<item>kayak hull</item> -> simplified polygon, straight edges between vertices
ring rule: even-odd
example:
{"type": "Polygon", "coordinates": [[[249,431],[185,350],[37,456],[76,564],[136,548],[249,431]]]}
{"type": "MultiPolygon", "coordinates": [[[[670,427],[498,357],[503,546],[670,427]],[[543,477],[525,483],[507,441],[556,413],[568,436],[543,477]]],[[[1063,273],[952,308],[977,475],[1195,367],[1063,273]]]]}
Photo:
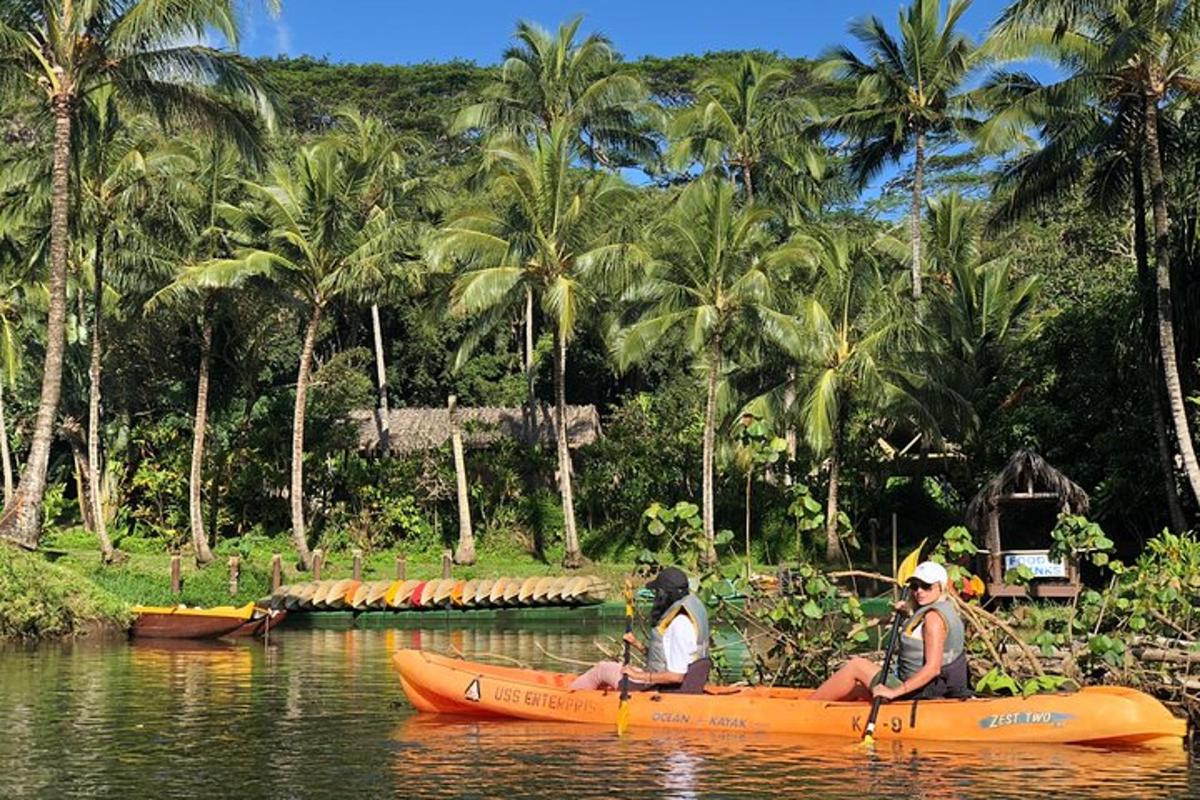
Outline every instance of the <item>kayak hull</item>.
{"type": "MultiPolygon", "coordinates": [[[[874,738],[993,743],[1013,742],[1131,746],[1157,745],[1182,746],[1187,725],[1151,696],[1123,687],[1089,687],[1078,692],[1017,697],[908,701],[886,704],[880,713],[874,738]]],[[[418,711],[615,726],[619,694],[614,691],[572,691],[568,687],[575,675],[479,664],[416,650],[398,650],[393,659],[406,695],[418,711]]],[[[634,692],[629,702],[630,726],[770,734],[798,734],[862,738],[869,703],[809,701],[807,689],[710,687],[703,695],[649,692],[634,692]]]]}

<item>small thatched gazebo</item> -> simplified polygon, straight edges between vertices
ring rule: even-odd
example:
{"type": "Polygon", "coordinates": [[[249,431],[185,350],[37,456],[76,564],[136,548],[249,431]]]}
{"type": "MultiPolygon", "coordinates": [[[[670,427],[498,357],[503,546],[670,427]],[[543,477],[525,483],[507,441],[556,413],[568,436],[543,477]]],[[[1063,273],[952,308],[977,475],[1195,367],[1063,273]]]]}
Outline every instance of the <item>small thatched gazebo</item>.
{"type": "Polygon", "coordinates": [[[1076,563],[1056,563],[1048,558],[1049,536],[1061,513],[1087,514],[1090,499],[1084,490],[1031,450],[1020,450],[1013,455],[1003,469],[986,484],[969,504],[966,513],[967,526],[985,542],[987,593],[997,597],[1017,597],[1031,595],[1042,597],[1074,597],[1080,587],[1076,563]],[[1028,587],[1004,583],[1006,571],[1020,565],[1030,566],[1037,579],[1028,587]]]}
{"type": "MultiPolygon", "coordinates": [[[[425,408],[393,408],[388,416],[389,451],[394,457],[437,448],[450,441],[451,431],[450,411],[446,408],[425,408]]],[[[456,414],[463,433],[464,444],[469,448],[487,447],[503,437],[524,440],[529,438],[523,408],[459,407],[456,414]]],[[[595,442],[601,435],[600,417],[595,405],[567,405],[566,410],[568,444],[573,449],[595,442]]],[[[358,446],[361,451],[377,452],[381,441],[379,424],[372,409],[350,411],[349,419],[358,425],[358,446]]],[[[535,441],[551,444],[555,442],[555,409],[544,406],[538,410],[535,441]]]]}

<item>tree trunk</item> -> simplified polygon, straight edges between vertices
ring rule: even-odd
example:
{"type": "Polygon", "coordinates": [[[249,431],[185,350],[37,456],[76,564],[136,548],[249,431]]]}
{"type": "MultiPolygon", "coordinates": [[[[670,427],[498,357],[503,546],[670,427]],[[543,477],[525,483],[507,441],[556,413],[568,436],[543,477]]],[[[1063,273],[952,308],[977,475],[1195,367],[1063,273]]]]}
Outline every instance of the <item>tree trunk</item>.
{"type": "Polygon", "coordinates": [[[537,407],[536,388],[536,375],[534,361],[534,317],[533,294],[531,289],[526,287],[524,326],[524,368],[527,386],[526,429],[527,445],[531,447],[538,441],[537,407]]]}
{"type": "Polygon", "coordinates": [[[100,450],[100,416],[102,365],[104,248],[105,232],[104,225],[100,223],[96,234],[93,272],[93,307],[90,349],[88,421],[87,430],[88,475],[93,519],[104,563],[111,563],[114,553],[108,534],[103,502],[102,461],[100,450]]]}
{"type": "Polygon", "coordinates": [[[717,559],[715,549],[714,464],[717,388],[721,363],[721,353],[719,341],[714,341],[710,348],[706,392],[706,400],[702,452],[702,512],[703,530],[707,546],[705,557],[708,566],[715,566],[717,559]]]}
{"type": "Polygon", "coordinates": [[[4,492],[4,508],[7,509],[12,502],[14,489],[13,482],[13,471],[11,455],[5,417],[5,413],[3,397],[3,378],[0,376],[0,465],[2,463],[4,492]]]}
{"type": "Polygon", "coordinates": [[[1182,508],[1176,483],[1174,458],[1167,430],[1161,391],[1159,362],[1155,340],[1153,288],[1149,264],[1145,219],[1146,212],[1144,183],[1141,166],[1135,163],[1133,177],[1134,251],[1142,303],[1143,328],[1150,361],[1150,372],[1149,391],[1151,398],[1152,417],[1160,468],[1167,500],[1169,524],[1172,532],[1178,534],[1188,529],[1182,508]]]}
{"type": "Polygon", "coordinates": [[[565,370],[567,347],[560,332],[555,333],[555,361],[554,374],[556,405],[556,438],[560,488],[562,497],[565,549],[563,563],[564,567],[574,569],[582,565],[582,554],[577,532],[573,501],[572,478],[572,461],[569,446],[565,396],[565,370]]]}
{"type": "Polygon", "coordinates": [[[746,573],[748,578],[751,572],[751,525],[753,464],[747,471],[745,493],[745,543],[746,573]]]}
{"type": "Polygon", "coordinates": [[[787,460],[784,472],[784,486],[792,486],[794,481],[793,472],[795,465],[798,449],[798,434],[795,423],[793,411],[796,400],[796,391],[795,387],[797,378],[795,367],[789,367],[787,371],[787,383],[784,390],[784,401],[786,425],[785,433],[786,451],[787,460]]]}
{"type": "Polygon", "coordinates": [[[826,511],[826,560],[830,565],[841,560],[841,551],[838,528],[838,511],[840,468],[840,419],[834,426],[833,436],[829,458],[830,464],[829,484],[826,511]]]}
{"type": "Polygon", "coordinates": [[[290,495],[293,535],[302,570],[308,570],[311,565],[311,555],[307,542],[304,514],[303,473],[304,433],[306,398],[311,366],[322,310],[320,305],[314,305],[306,328],[297,378],[292,444],[291,486],[290,495]]]}
{"type": "Polygon", "coordinates": [[[923,205],[923,185],[925,162],[925,146],[926,140],[924,131],[918,131],[916,140],[914,174],[910,220],[911,232],[912,266],[911,264],[912,294],[914,301],[922,296],[921,258],[922,241],[921,225],[923,205]]]}
{"type": "Polygon", "coordinates": [[[387,456],[390,450],[390,423],[384,351],[378,304],[372,304],[371,308],[376,367],[377,387],[377,399],[376,420],[380,455],[387,456]]]}
{"type": "Polygon", "coordinates": [[[74,100],[71,87],[53,101],[54,125],[48,292],[49,296],[44,363],[40,399],[28,457],[15,497],[0,519],[0,536],[32,550],[38,546],[41,532],[42,510],[50,452],[60,397],[65,339],[67,240],[69,233],[69,170],[71,155],[71,129],[74,100]]]}
{"type": "Polygon", "coordinates": [[[457,398],[452,394],[447,401],[450,421],[452,449],[455,469],[459,528],[459,537],[453,560],[458,564],[475,564],[476,557],[470,510],[468,489],[465,468],[465,462],[461,432],[458,422],[457,407],[457,398]]]}
{"type": "Polygon", "coordinates": [[[743,181],[747,194],[747,203],[753,203],[754,197],[752,177],[749,163],[746,159],[742,159],[740,164],[743,181]]]}
{"type": "Polygon", "coordinates": [[[1171,417],[1179,451],[1182,456],[1184,468],[1194,498],[1200,503],[1200,470],[1189,428],[1176,359],[1169,252],[1169,222],[1157,127],[1157,98],[1148,91],[1145,96],[1144,120],[1146,157],[1149,174],[1155,230],[1155,256],[1159,346],[1171,417]]]}
{"type": "Polygon", "coordinates": [[[204,525],[202,495],[203,471],[206,435],[210,361],[213,333],[214,299],[211,294],[205,298],[201,328],[201,344],[189,482],[189,517],[195,560],[198,566],[203,566],[214,560],[204,525]]]}

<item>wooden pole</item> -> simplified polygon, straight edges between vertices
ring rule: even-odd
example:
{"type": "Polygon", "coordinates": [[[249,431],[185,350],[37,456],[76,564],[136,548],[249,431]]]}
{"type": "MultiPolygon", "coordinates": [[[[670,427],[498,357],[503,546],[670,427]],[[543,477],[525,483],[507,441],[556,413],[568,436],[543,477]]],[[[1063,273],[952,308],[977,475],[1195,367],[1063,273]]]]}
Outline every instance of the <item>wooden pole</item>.
{"type": "Polygon", "coordinates": [[[277,553],[272,555],[271,568],[271,585],[273,593],[279,589],[282,583],[282,555],[277,553]]]}
{"type": "Polygon", "coordinates": [[[171,594],[178,596],[181,592],[181,557],[177,554],[171,556],[170,565],[170,574],[171,594]]]}
{"type": "MultiPolygon", "coordinates": [[[[891,516],[892,530],[892,576],[895,577],[898,570],[898,532],[897,515],[894,511],[891,516]]],[[[898,601],[899,597],[899,585],[893,585],[892,592],[894,601],[898,601]]]]}
{"type": "Polygon", "coordinates": [[[396,580],[406,580],[406,558],[402,553],[395,556],[395,572],[396,580]]]}
{"type": "Polygon", "coordinates": [[[312,573],[314,581],[318,581],[321,580],[321,573],[324,561],[324,554],[323,549],[318,548],[313,551],[312,564],[312,573]]]}
{"type": "Polygon", "coordinates": [[[231,556],[228,561],[229,569],[229,592],[231,596],[238,594],[239,584],[240,560],[239,556],[231,556]]]}
{"type": "Polygon", "coordinates": [[[455,470],[456,485],[457,512],[459,527],[459,536],[457,546],[453,556],[455,562],[461,564],[474,564],[476,559],[469,503],[469,496],[466,473],[463,443],[457,415],[457,397],[451,394],[448,398],[448,412],[451,434],[452,453],[455,470]]]}
{"type": "Polygon", "coordinates": [[[361,580],[362,570],[362,561],[363,551],[357,548],[353,550],[353,559],[352,578],[357,581],[361,580]]]}
{"type": "Polygon", "coordinates": [[[443,550],[442,557],[442,579],[448,579],[451,577],[452,561],[452,551],[448,550],[443,550]]]}

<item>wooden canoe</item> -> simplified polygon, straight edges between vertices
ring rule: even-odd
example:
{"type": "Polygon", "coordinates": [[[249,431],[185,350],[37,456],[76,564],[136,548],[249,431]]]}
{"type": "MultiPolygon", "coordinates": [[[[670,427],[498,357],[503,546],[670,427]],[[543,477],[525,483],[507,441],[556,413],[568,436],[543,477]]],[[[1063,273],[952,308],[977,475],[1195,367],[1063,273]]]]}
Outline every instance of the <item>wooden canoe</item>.
{"type": "Polygon", "coordinates": [[[473,607],[476,593],[478,587],[479,581],[475,579],[471,579],[463,582],[459,592],[456,604],[461,607],[473,607]]]}
{"type": "Polygon", "coordinates": [[[372,582],[368,593],[364,603],[364,607],[378,609],[386,606],[384,599],[387,593],[395,582],[384,580],[372,582]]]}
{"type": "Polygon", "coordinates": [[[322,586],[319,582],[309,582],[302,585],[297,595],[296,601],[298,608],[311,608],[313,605],[313,599],[322,586]]]}
{"type": "Polygon", "coordinates": [[[132,610],[136,616],[130,631],[132,636],[148,638],[196,639],[217,638],[231,633],[252,617],[255,607],[253,602],[240,607],[225,606],[209,608],[134,606],[132,610]]]}
{"type": "Polygon", "coordinates": [[[435,579],[427,581],[421,591],[420,600],[420,606],[423,608],[430,608],[436,605],[435,599],[437,592],[443,581],[439,579],[435,579]]]}
{"type": "Polygon", "coordinates": [[[502,595],[502,601],[504,605],[509,606],[515,605],[525,580],[518,578],[507,579],[504,585],[502,595]]]}
{"type": "Polygon", "coordinates": [[[451,603],[455,587],[457,586],[461,589],[461,585],[462,581],[453,579],[444,579],[438,582],[433,601],[435,605],[443,606],[451,603]]]}
{"type": "Polygon", "coordinates": [[[227,636],[231,638],[236,638],[254,636],[260,637],[277,628],[283,623],[288,614],[287,609],[274,609],[257,606],[252,617],[227,636]]]}
{"type": "Polygon", "coordinates": [[[501,577],[495,579],[492,584],[488,597],[489,605],[494,607],[504,605],[504,596],[507,584],[509,579],[501,577]]]}
{"type": "MultiPolygon", "coordinates": [[[[1182,746],[1187,722],[1174,717],[1158,700],[1132,689],[1106,686],[1085,688],[1075,693],[1038,694],[1034,696],[893,702],[883,706],[874,736],[879,740],[928,740],[953,742],[1079,744],[1106,746],[1182,746]]],[[[568,688],[575,675],[496,666],[456,659],[417,650],[399,650],[393,658],[404,692],[418,711],[615,726],[619,693],[612,691],[573,691],[568,688]]],[[[711,686],[702,694],[634,692],[629,701],[629,724],[634,727],[701,730],[719,735],[774,734],[824,735],[859,740],[870,706],[868,702],[827,702],[807,700],[810,689],[711,686]]]]}
{"type": "Polygon", "coordinates": [[[585,584],[582,590],[575,596],[575,602],[583,604],[593,604],[602,602],[607,596],[610,586],[602,580],[593,576],[589,576],[589,582],[585,584]]]}
{"type": "Polygon", "coordinates": [[[408,599],[408,605],[413,608],[420,608],[422,605],[422,601],[427,581],[417,581],[410,592],[408,599]]]}
{"type": "Polygon", "coordinates": [[[342,579],[335,582],[327,594],[325,600],[325,608],[332,609],[339,609],[344,608],[347,604],[346,594],[352,587],[356,590],[357,586],[357,582],[350,579],[342,579]]]}
{"type": "Polygon", "coordinates": [[[320,608],[324,607],[326,599],[336,582],[329,580],[315,581],[316,588],[308,601],[308,607],[313,608],[320,608]]]}
{"type": "Polygon", "coordinates": [[[486,607],[490,604],[489,597],[494,582],[490,579],[482,579],[477,582],[473,604],[476,607],[486,607]]]}
{"type": "MultiPolygon", "coordinates": [[[[466,591],[466,585],[469,581],[461,580],[457,580],[451,590],[449,598],[451,605],[455,607],[463,607],[463,597],[466,591]]],[[[473,595],[473,585],[472,587],[472,597],[473,595]]],[[[474,580],[469,582],[473,584],[474,580]]]]}
{"type": "Polygon", "coordinates": [[[536,576],[524,579],[521,584],[516,600],[521,605],[526,605],[533,602],[533,593],[537,585],[541,579],[536,576]]]}
{"type": "Polygon", "coordinates": [[[564,603],[571,604],[578,602],[577,597],[589,583],[589,578],[584,576],[575,576],[569,580],[562,591],[561,598],[564,603]]]}
{"type": "Polygon", "coordinates": [[[348,592],[346,596],[349,607],[356,609],[362,609],[365,604],[371,588],[370,582],[359,582],[352,593],[348,592]]]}
{"type": "Polygon", "coordinates": [[[569,576],[561,576],[555,578],[546,594],[545,601],[549,604],[556,604],[562,602],[562,591],[571,579],[569,576]]]}
{"type": "Polygon", "coordinates": [[[537,604],[546,604],[549,590],[555,579],[553,576],[544,576],[537,581],[531,594],[531,601],[537,604]]]}
{"type": "Polygon", "coordinates": [[[389,607],[398,609],[410,607],[413,601],[412,596],[422,586],[424,582],[415,580],[404,580],[389,603],[389,607]]]}

